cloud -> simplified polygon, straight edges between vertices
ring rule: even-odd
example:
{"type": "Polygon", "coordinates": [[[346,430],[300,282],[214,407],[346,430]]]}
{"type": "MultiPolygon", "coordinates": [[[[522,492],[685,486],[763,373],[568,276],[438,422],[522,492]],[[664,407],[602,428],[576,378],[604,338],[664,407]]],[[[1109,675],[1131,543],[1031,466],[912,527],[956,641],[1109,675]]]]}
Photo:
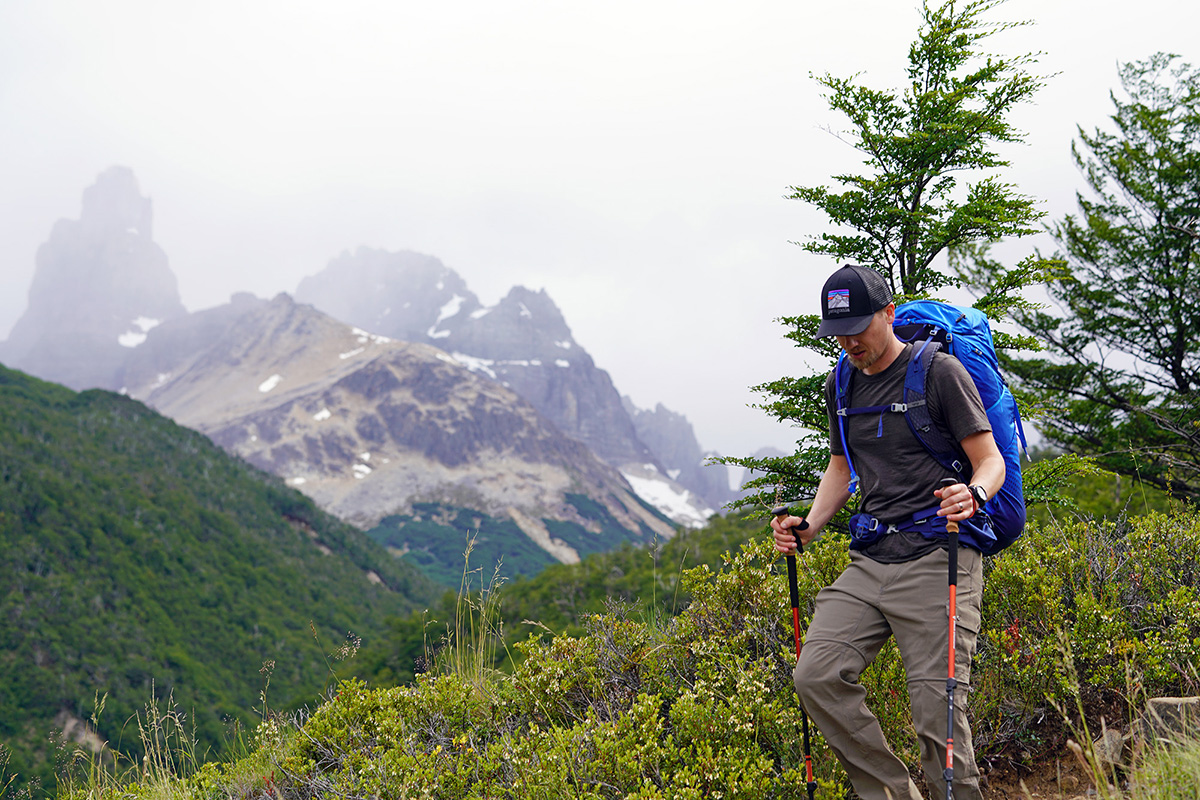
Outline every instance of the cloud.
{"type": "MultiPolygon", "coordinates": [[[[344,249],[361,245],[428,252],[458,271],[486,304],[517,284],[546,289],[559,305],[578,340],[639,405],[661,402],[691,418],[702,444],[729,452],[792,444],[793,434],[746,405],[757,399],[746,387],[800,369],[800,354],[781,338],[774,317],[816,310],[815,288],[833,266],[788,244],[824,229],[821,216],[783,197],[788,186],[827,183],[838,170],[857,169],[859,155],[829,132],[843,124],[826,106],[809,74],[854,75],[879,88],[902,85],[904,61],[917,24],[917,5],[883,0],[851,4],[772,2],[404,2],[210,2],[46,0],[0,4],[0,102],[5,107],[0,174],[0,337],[22,312],[37,249],[57,218],[77,217],[81,190],[112,163],[130,166],[155,205],[155,237],[168,254],[188,308],[209,307],[244,289],[265,297],[290,290],[344,249]]],[[[1078,180],[1068,156],[1075,123],[1102,124],[1119,62],[1164,49],[1187,53],[1199,11],[1162,0],[1148,0],[1132,12],[1123,4],[1071,5],[1012,0],[991,13],[997,19],[1035,19],[1038,24],[998,34],[989,44],[1002,52],[1042,51],[1048,86],[1015,119],[1029,134],[1027,146],[1012,148],[1012,180],[1058,215],[1069,210],[1078,180]]]]}

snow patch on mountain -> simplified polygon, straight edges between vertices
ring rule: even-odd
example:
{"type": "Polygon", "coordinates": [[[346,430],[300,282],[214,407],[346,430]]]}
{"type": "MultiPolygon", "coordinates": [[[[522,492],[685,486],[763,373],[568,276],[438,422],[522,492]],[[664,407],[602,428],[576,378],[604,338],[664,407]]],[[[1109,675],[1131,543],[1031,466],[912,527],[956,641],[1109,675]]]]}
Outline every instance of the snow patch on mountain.
{"type": "Polygon", "coordinates": [[[163,320],[140,316],[131,321],[131,329],[117,337],[118,344],[127,348],[135,348],[145,341],[149,331],[160,324],[163,320]]]}
{"type": "Polygon", "coordinates": [[[453,359],[470,371],[483,374],[494,380],[497,378],[497,374],[492,368],[495,362],[489,359],[480,358],[456,352],[452,354],[453,359]]]}
{"type": "Polygon", "coordinates": [[[621,474],[629,483],[637,495],[660,511],[677,524],[690,528],[699,528],[704,526],[715,511],[707,506],[698,496],[664,475],[652,464],[628,465],[621,469],[621,474]]]}
{"type": "MultiPolygon", "coordinates": [[[[357,327],[352,327],[351,332],[357,339],[359,344],[365,344],[369,342],[379,344],[386,344],[394,341],[391,338],[377,334],[372,333],[357,327]]],[[[388,312],[391,312],[389,307],[388,312]]]]}
{"type": "Polygon", "coordinates": [[[259,385],[258,391],[262,393],[268,393],[278,386],[282,379],[281,374],[273,374],[259,385]]]}
{"type": "Polygon", "coordinates": [[[447,330],[443,331],[437,329],[443,321],[456,316],[459,312],[466,298],[460,295],[456,294],[440,308],[437,318],[426,334],[431,338],[435,339],[447,337],[451,335],[451,331],[447,330]]]}

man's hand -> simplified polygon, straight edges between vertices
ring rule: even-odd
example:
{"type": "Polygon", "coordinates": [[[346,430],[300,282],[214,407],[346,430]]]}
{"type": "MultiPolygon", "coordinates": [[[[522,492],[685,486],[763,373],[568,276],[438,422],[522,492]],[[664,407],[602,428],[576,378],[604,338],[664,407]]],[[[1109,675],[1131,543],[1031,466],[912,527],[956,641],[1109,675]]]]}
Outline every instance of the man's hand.
{"type": "Polygon", "coordinates": [[[948,521],[960,522],[973,516],[977,510],[975,500],[967,486],[962,483],[955,483],[947,487],[934,490],[934,494],[941,500],[941,505],[938,515],[946,517],[948,521]]]}
{"type": "Polygon", "coordinates": [[[807,545],[815,538],[817,531],[810,526],[805,525],[805,518],[789,515],[772,517],[771,524],[775,545],[778,552],[787,555],[794,555],[797,549],[797,541],[801,545],[807,545]]]}

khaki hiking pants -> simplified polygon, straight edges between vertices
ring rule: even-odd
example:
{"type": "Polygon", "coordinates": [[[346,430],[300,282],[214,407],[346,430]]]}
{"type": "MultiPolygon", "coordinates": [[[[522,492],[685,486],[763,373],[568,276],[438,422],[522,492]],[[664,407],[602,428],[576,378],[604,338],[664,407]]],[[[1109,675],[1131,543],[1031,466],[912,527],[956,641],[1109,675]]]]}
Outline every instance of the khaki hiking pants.
{"type": "MultiPolygon", "coordinates": [[[[818,593],[813,617],[793,676],[804,707],[847,772],[856,792],[865,800],[920,800],[920,795],[905,766],[889,748],[878,721],[865,705],[866,690],[858,683],[861,672],[876,657],[889,636],[894,636],[904,663],[913,718],[928,789],[934,798],[944,797],[947,715],[948,553],[940,549],[917,560],[898,564],[880,564],[857,552],[851,552],[851,563],[835,582],[818,593]]],[[[981,800],[970,731],[965,712],[971,662],[979,630],[982,587],[982,555],[973,549],[960,548],[958,560],[954,745],[954,797],[958,800],[981,800]]]]}

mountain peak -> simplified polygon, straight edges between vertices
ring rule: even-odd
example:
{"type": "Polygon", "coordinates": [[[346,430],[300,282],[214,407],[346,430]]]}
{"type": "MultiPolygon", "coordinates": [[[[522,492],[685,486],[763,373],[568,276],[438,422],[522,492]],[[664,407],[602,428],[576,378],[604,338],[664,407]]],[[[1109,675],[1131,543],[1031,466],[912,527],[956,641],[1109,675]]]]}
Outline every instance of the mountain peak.
{"type": "Polygon", "coordinates": [[[435,341],[446,336],[441,327],[446,320],[461,313],[469,314],[480,308],[480,303],[458,274],[435,257],[411,251],[389,251],[359,246],[353,253],[345,251],[330,262],[324,270],[301,281],[295,294],[297,302],[310,304],[341,321],[357,325],[375,333],[409,341],[435,341]]]}
{"type": "Polygon", "coordinates": [[[145,341],[148,331],[162,322],[185,314],[174,273],[170,270],[165,252],[153,241],[151,200],[142,196],[131,169],[117,166],[104,171],[84,192],[80,219],[58,221],[36,253],[36,266],[27,308],[0,351],[0,359],[13,366],[77,389],[98,387],[116,389],[121,366],[130,350],[145,341]]]}
{"type": "Polygon", "coordinates": [[[137,180],[130,168],[122,166],[112,166],[100,174],[93,185],[84,190],[79,223],[93,236],[103,236],[109,233],[122,231],[134,233],[148,240],[152,238],[152,203],[150,199],[141,195],[137,180]]]}

